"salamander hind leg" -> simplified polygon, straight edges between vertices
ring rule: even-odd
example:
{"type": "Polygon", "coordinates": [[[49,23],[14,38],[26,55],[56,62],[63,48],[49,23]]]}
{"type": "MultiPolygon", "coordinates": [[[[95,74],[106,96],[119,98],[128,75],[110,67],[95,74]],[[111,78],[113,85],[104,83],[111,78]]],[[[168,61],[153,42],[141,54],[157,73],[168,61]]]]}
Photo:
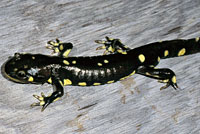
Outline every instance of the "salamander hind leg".
{"type": "Polygon", "coordinates": [[[162,68],[158,69],[151,67],[141,66],[137,69],[136,73],[146,76],[151,78],[158,79],[158,82],[165,83],[167,84],[159,89],[161,90],[164,89],[170,86],[172,86],[175,90],[179,88],[176,82],[176,77],[175,73],[171,70],[167,68],[162,68]]]}
{"type": "Polygon", "coordinates": [[[56,41],[48,41],[47,44],[46,48],[53,50],[53,53],[57,53],[59,57],[64,57],[64,58],[68,57],[68,56],[70,52],[73,47],[72,43],[63,43],[58,39],[54,40],[56,41]]]}
{"type": "Polygon", "coordinates": [[[99,47],[95,50],[107,49],[104,51],[104,55],[108,53],[117,53],[126,54],[129,49],[130,51],[130,48],[129,48],[123,44],[121,43],[120,39],[113,39],[106,36],[105,39],[106,37],[106,41],[104,40],[95,40],[95,42],[99,44],[103,44],[104,45],[99,47]]]}
{"type": "Polygon", "coordinates": [[[35,95],[33,95],[35,98],[39,100],[40,101],[32,104],[31,103],[31,107],[39,106],[43,106],[42,107],[41,111],[44,111],[47,106],[52,103],[56,101],[62,97],[64,93],[63,88],[63,84],[60,80],[54,79],[52,79],[52,83],[54,90],[54,92],[50,95],[49,96],[45,96],[44,93],[41,93],[41,96],[35,95]]]}

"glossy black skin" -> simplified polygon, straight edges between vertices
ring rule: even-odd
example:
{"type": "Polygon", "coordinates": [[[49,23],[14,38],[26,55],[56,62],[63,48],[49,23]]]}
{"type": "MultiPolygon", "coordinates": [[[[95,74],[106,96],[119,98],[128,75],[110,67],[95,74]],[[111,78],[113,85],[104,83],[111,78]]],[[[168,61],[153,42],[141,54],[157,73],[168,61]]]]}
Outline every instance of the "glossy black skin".
{"type": "Polygon", "coordinates": [[[64,85],[83,86],[92,86],[96,84],[93,83],[98,83],[97,85],[100,85],[115,82],[123,78],[129,76],[133,72],[149,77],[160,80],[162,82],[168,84],[164,88],[168,87],[170,85],[176,89],[178,88],[176,81],[175,74],[172,70],[163,68],[159,69],[153,68],[159,63],[160,59],[162,59],[197,53],[200,51],[200,47],[199,38],[186,40],[177,40],[158,42],[153,43],[133,49],[131,49],[123,45],[119,39],[111,39],[106,37],[107,41],[96,41],[97,43],[104,44],[106,48],[111,54],[107,55],[88,57],[71,57],[63,56],[64,51],[65,52],[73,47],[71,43],[62,43],[58,40],[55,42],[48,42],[53,46],[52,49],[59,48],[60,45],[62,45],[64,49],[60,49],[57,56],[50,56],[39,54],[21,54],[17,53],[2,65],[1,71],[4,77],[12,81],[19,83],[27,83],[40,84],[47,83],[52,84],[55,90],[52,95],[47,97],[42,94],[42,101],[37,95],[33,96],[39,99],[40,103],[34,103],[33,106],[43,106],[42,111],[51,103],[62,96],[64,92],[63,87],[64,85]],[[180,50],[184,48],[185,50],[179,56],[180,50]],[[70,83],[64,84],[66,79],[71,81],[70,83]],[[167,49],[168,54],[164,53],[167,49]],[[118,50],[122,50],[123,52],[118,52],[118,50]],[[141,56],[143,58],[138,58],[141,56]],[[48,80],[51,78],[51,81],[48,80]]]}

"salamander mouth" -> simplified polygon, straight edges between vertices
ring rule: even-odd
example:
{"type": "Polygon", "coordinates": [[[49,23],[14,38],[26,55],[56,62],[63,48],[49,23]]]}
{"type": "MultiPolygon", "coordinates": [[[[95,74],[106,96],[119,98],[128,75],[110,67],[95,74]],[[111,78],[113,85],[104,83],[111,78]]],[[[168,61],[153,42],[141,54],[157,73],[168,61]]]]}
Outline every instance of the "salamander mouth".
{"type": "Polygon", "coordinates": [[[16,83],[27,84],[28,82],[24,80],[20,80],[16,78],[15,78],[8,74],[7,69],[6,71],[7,66],[12,59],[13,58],[9,58],[1,67],[1,72],[2,76],[8,80],[12,81],[16,83]]]}

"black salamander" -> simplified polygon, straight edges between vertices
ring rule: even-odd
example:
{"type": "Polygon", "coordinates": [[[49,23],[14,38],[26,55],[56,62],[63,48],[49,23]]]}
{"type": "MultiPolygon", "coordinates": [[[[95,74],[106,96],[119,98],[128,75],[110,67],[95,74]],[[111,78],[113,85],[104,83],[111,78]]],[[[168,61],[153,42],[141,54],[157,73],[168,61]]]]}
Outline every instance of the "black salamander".
{"type": "Polygon", "coordinates": [[[67,85],[80,86],[96,86],[105,84],[109,84],[126,78],[131,76],[136,73],[158,80],[159,82],[166,83],[166,85],[160,88],[163,89],[171,86],[175,89],[179,88],[176,81],[176,76],[174,72],[167,68],[155,68],[161,59],[176,57],[195,53],[200,52],[200,38],[196,38],[192,39],[184,40],[179,39],[175,40],[158,42],[152,43],[133,49],[128,48],[127,46],[123,45],[119,39],[112,39],[107,36],[105,41],[101,40],[96,40],[95,42],[103,45],[96,50],[105,49],[104,55],[100,56],[84,57],[67,57],[73,46],[71,43],[62,43],[57,39],[54,41],[49,41],[47,48],[52,49],[54,53],[58,53],[58,56],[51,56],[39,54],[29,54],[15,53],[15,55],[7,60],[2,66],[1,69],[2,75],[6,78],[14,82],[27,84],[30,83],[35,84],[39,84],[48,83],[52,85],[54,90],[52,94],[46,97],[42,92],[41,96],[35,95],[32,95],[40,101],[31,105],[32,106],[42,106],[42,111],[50,104],[55,101],[61,98],[64,95],[63,86],[67,85]]]}

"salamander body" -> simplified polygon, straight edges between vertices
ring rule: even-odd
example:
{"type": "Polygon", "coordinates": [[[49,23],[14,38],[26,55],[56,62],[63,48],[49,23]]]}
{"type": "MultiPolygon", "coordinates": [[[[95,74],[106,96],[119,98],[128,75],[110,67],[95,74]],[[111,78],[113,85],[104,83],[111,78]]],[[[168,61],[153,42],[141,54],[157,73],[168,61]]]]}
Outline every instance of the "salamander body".
{"type": "Polygon", "coordinates": [[[41,96],[35,95],[33,96],[40,101],[31,105],[32,106],[42,106],[42,111],[50,104],[55,101],[62,97],[64,93],[63,86],[69,85],[76,86],[96,86],[105,84],[109,84],[117,81],[126,79],[136,73],[155,79],[160,80],[158,81],[167,84],[160,89],[168,88],[166,87],[171,86],[175,89],[179,88],[176,81],[176,76],[174,72],[167,68],[155,68],[159,63],[161,59],[169,58],[192,54],[200,52],[200,38],[196,38],[185,40],[178,39],[176,40],[157,42],[148,44],[137,48],[131,49],[126,46],[118,39],[112,39],[107,36],[105,41],[101,40],[96,40],[95,42],[104,45],[96,49],[106,49],[104,55],[88,57],[67,57],[73,47],[72,43],[63,43],[56,39],[56,41],[49,41],[47,48],[52,49],[54,53],[57,53],[57,56],[52,56],[39,54],[21,53],[15,53],[15,55],[7,60],[1,67],[1,71],[4,77],[14,82],[26,84],[30,83],[35,84],[39,84],[48,83],[52,85],[55,91],[50,95],[46,96],[41,92],[41,96]]]}

